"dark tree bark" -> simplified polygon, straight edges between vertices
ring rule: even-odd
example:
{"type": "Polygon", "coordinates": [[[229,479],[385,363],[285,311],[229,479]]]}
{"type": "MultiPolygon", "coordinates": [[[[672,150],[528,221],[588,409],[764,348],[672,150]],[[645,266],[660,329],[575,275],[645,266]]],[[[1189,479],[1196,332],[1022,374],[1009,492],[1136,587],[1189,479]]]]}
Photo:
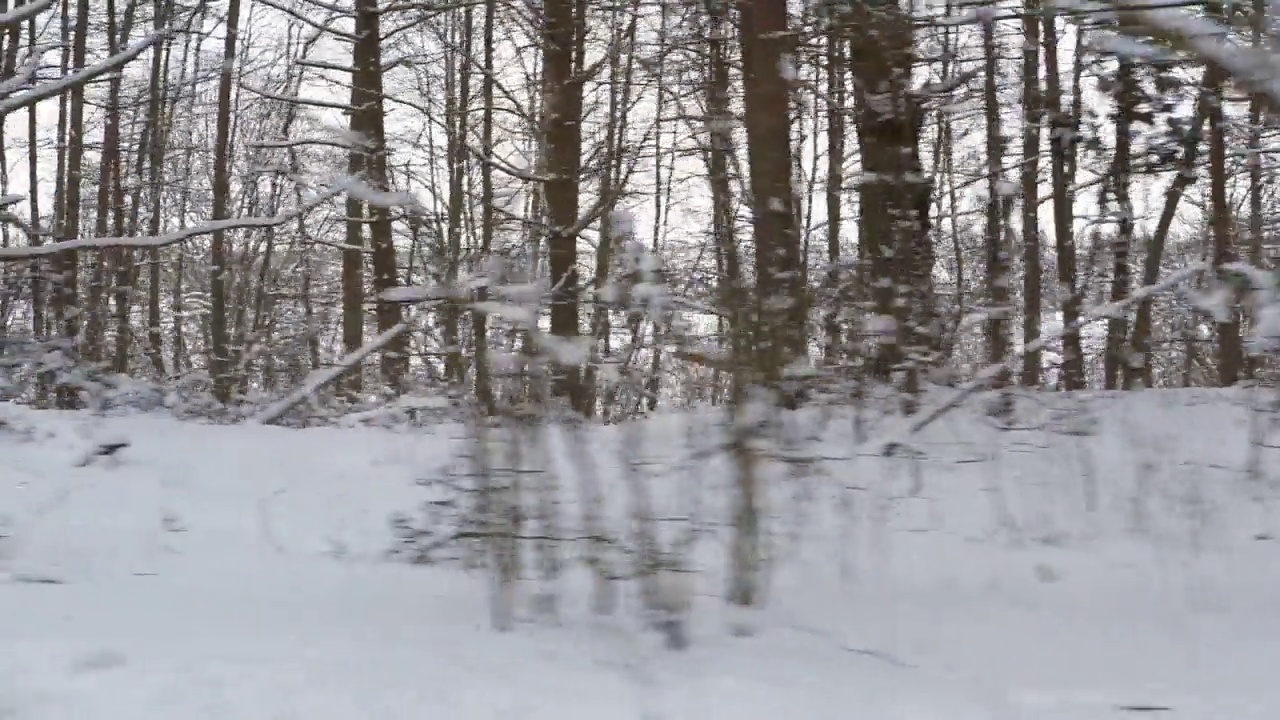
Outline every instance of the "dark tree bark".
{"type": "MultiPolygon", "coordinates": [[[[1224,107],[1224,87],[1227,76],[1214,68],[1211,82],[1211,96],[1208,119],[1210,132],[1209,146],[1210,198],[1212,246],[1212,264],[1221,273],[1222,266],[1237,259],[1233,238],[1234,213],[1227,194],[1226,136],[1227,128],[1224,107]]],[[[1216,322],[1218,349],[1218,381],[1224,387],[1234,385],[1239,379],[1242,370],[1243,358],[1238,309],[1232,301],[1225,310],[1226,317],[1216,322]]]]}
{"type": "Polygon", "coordinates": [[[840,262],[841,258],[842,205],[844,180],[845,142],[846,73],[845,42],[834,24],[828,31],[826,46],[827,80],[827,92],[830,103],[827,107],[827,172],[825,193],[827,222],[827,260],[829,265],[826,279],[830,304],[824,315],[825,342],[824,347],[824,362],[829,365],[835,363],[843,355],[839,318],[842,303],[840,262]]]}
{"type": "MultiPolygon", "coordinates": [[[[214,221],[230,218],[230,166],[232,150],[231,138],[233,90],[239,30],[240,0],[229,0],[218,92],[218,105],[214,154],[212,215],[214,221]]],[[[227,317],[227,293],[230,269],[228,261],[230,250],[225,230],[219,230],[212,234],[211,242],[209,370],[212,379],[214,397],[223,403],[230,402],[233,390],[232,364],[227,317]]]]}
{"type": "Polygon", "coordinates": [[[740,0],[738,4],[744,81],[743,95],[752,204],[752,228],[755,247],[756,282],[753,354],[758,380],[776,387],[787,364],[804,351],[805,323],[800,267],[800,245],[795,226],[794,198],[791,181],[792,165],[789,85],[782,68],[792,62],[787,51],[794,41],[789,32],[786,3],[781,0],[740,0]]]}
{"type": "MultiPolygon", "coordinates": [[[[386,144],[380,20],[380,11],[376,0],[356,0],[356,41],[353,48],[353,85],[359,87],[361,101],[352,108],[368,113],[361,126],[367,151],[364,170],[367,183],[376,191],[386,192],[390,190],[386,144]]],[[[390,208],[370,203],[367,209],[373,269],[373,288],[376,296],[398,286],[399,282],[390,208]]],[[[407,333],[402,333],[386,345],[380,362],[383,384],[395,394],[404,393],[409,364],[407,333]]],[[[400,303],[379,302],[376,310],[378,333],[386,333],[402,321],[403,309],[400,303]]]]}
{"type": "MultiPolygon", "coordinates": [[[[1028,345],[1039,339],[1041,331],[1041,290],[1042,262],[1038,211],[1039,199],[1039,184],[1040,128],[1043,117],[1039,72],[1040,66],[1039,46],[1040,38],[1039,0],[1028,0],[1023,23],[1023,92],[1022,99],[1024,115],[1021,185],[1021,208],[1023,276],[1023,344],[1028,345]]],[[[1042,357],[1040,349],[1024,352],[1020,382],[1024,387],[1036,387],[1040,385],[1042,357]]]]}
{"type": "MultiPolygon", "coordinates": [[[[998,64],[994,20],[986,20],[982,29],[984,56],[984,114],[986,122],[987,190],[984,236],[985,264],[985,282],[988,306],[985,327],[989,363],[995,364],[1004,363],[1010,347],[1009,331],[1011,308],[1009,294],[1009,281],[1008,252],[1004,245],[1003,209],[1007,190],[1002,175],[1004,141],[1001,133],[998,88],[998,64]]],[[[993,381],[993,386],[999,388],[1008,383],[1008,372],[1003,372],[993,381]]]]}
{"type": "MultiPolygon", "coordinates": [[[[1131,289],[1131,276],[1129,258],[1133,242],[1134,220],[1130,189],[1132,169],[1132,120],[1137,108],[1139,89],[1132,62],[1121,58],[1118,64],[1116,86],[1115,146],[1111,180],[1114,190],[1118,214],[1116,229],[1112,241],[1113,262],[1110,295],[1111,302],[1118,302],[1127,298],[1131,289]]],[[[1129,361],[1125,340],[1128,332],[1126,315],[1108,318],[1104,370],[1104,387],[1109,390],[1118,389],[1124,365],[1129,361]]]]}
{"type": "MultiPolygon", "coordinates": [[[[68,102],[69,116],[67,124],[65,186],[61,208],[63,215],[59,236],[63,241],[79,237],[81,221],[81,196],[83,181],[85,106],[85,92],[83,84],[76,84],[71,89],[68,102]]],[[[62,334],[69,352],[76,348],[81,330],[78,284],[79,265],[77,252],[61,253],[59,264],[59,316],[62,326],[62,334]]],[[[89,0],[78,0],[75,25],[71,43],[71,67],[77,69],[85,67],[87,52],[88,18],[91,4],[89,0]]],[[[62,382],[57,388],[57,406],[64,409],[77,408],[80,403],[76,388],[62,382]]]]}
{"type": "MultiPolygon", "coordinates": [[[[359,349],[364,343],[364,322],[365,226],[368,222],[364,204],[355,194],[349,194],[345,201],[345,248],[342,254],[341,292],[342,296],[342,334],[344,351],[349,354],[359,349]]],[[[352,144],[348,152],[348,176],[363,179],[370,148],[366,125],[373,100],[368,93],[368,83],[363,74],[370,61],[363,53],[367,52],[368,44],[357,41],[353,48],[352,78],[348,127],[352,144]]],[[[363,373],[358,367],[344,377],[343,386],[352,398],[363,390],[363,373]]]]}
{"type": "Polygon", "coordinates": [[[861,211],[860,250],[869,260],[869,278],[880,343],[873,370],[878,380],[887,381],[893,371],[901,371],[905,410],[914,413],[922,368],[930,360],[934,329],[931,276],[935,256],[929,234],[930,181],[923,174],[919,151],[920,128],[923,119],[917,98],[911,92],[911,70],[915,61],[912,20],[897,4],[875,5],[857,3],[843,20],[850,37],[850,57],[864,177],[859,189],[861,211]]]}
{"type": "MultiPolygon", "coordinates": [[[[486,262],[492,251],[496,219],[495,215],[492,167],[488,160],[493,150],[494,119],[493,114],[495,89],[494,70],[494,32],[496,21],[496,0],[486,0],[483,30],[483,75],[481,85],[481,92],[483,107],[481,122],[481,148],[486,162],[481,163],[481,256],[486,262]]],[[[475,337],[474,377],[476,398],[486,415],[493,416],[497,411],[491,381],[487,318],[484,312],[477,309],[472,312],[473,333],[475,337]]],[[[487,286],[483,286],[476,291],[476,301],[485,302],[488,296],[487,286]]]]}
{"type": "Polygon", "coordinates": [[[1083,355],[1078,328],[1082,299],[1078,286],[1073,219],[1074,207],[1072,189],[1075,171],[1074,150],[1078,125],[1075,118],[1064,110],[1062,86],[1059,64],[1056,12],[1051,9],[1044,15],[1044,56],[1047,85],[1045,101],[1050,123],[1050,154],[1054,228],[1062,321],[1067,330],[1063,334],[1062,387],[1067,390],[1079,390],[1085,388],[1083,355]]]}
{"type": "MultiPolygon", "coordinates": [[[[581,131],[583,94],[580,58],[585,41],[585,8],[576,0],[548,0],[544,3],[543,32],[543,122],[546,151],[546,171],[545,196],[551,286],[551,335],[573,343],[579,335],[579,275],[577,265],[577,231],[582,138],[581,131]]],[[[556,365],[552,385],[552,394],[566,399],[572,407],[581,410],[584,401],[579,367],[556,365]]]]}

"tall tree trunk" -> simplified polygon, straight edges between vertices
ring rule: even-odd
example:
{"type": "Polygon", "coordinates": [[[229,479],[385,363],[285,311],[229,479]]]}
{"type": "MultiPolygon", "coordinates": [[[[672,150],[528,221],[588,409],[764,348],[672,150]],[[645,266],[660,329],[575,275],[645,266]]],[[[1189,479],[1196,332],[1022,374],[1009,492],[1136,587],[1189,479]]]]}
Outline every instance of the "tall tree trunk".
{"type": "MultiPolygon", "coordinates": [[[[28,145],[28,180],[30,209],[31,241],[34,246],[44,245],[46,227],[40,215],[40,199],[41,191],[39,157],[39,127],[37,111],[38,104],[33,104],[28,109],[27,123],[28,145]]],[[[39,260],[33,260],[29,266],[30,285],[32,308],[32,336],[37,339],[46,337],[47,329],[45,285],[43,274],[43,268],[39,260]]],[[[46,375],[42,373],[37,377],[36,392],[36,407],[46,407],[48,402],[49,386],[46,375]]],[[[29,47],[33,49],[37,46],[36,18],[32,18],[28,25],[27,39],[29,47]]],[[[55,187],[55,192],[61,191],[55,187]]]]}
{"type": "MultiPolygon", "coordinates": [[[[8,322],[21,293],[21,274],[14,266],[3,268],[4,282],[0,293],[3,297],[0,301],[0,334],[7,335],[9,331],[8,322]]],[[[7,28],[7,35],[4,39],[4,56],[0,76],[6,79],[15,77],[18,49],[22,39],[22,28],[20,23],[12,23],[7,28]]],[[[6,195],[10,187],[10,174],[7,153],[0,153],[0,182],[3,186],[6,195]]],[[[6,247],[10,247],[12,240],[12,234],[8,223],[4,223],[0,230],[0,242],[6,247]]],[[[0,148],[7,146],[7,133],[0,129],[0,148]]],[[[0,4],[0,10],[8,6],[0,4]]]]}
{"type": "MultiPolygon", "coordinates": [[[[717,287],[723,317],[727,316],[728,335],[733,368],[743,368],[746,364],[748,327],[741,264],[736,241],[730,165],[734,119],[730,107],[729,4],[718,0],[704,0],[709,21],[708,46],[705,73],[708,139],[707,164],[712,207],[712,227],[718,268],[717,287]]],[[[732,397],[740,399],[743,387],[741,372],[733,372],[730,377],[732,397]]]]}
{"type": "MultiPolygon", "coordinates": [[[[749,164],[756,274],[751,371],[754,381],[780,392],[783,368],[803,351],[805,338],[800,265],[800,242],[796,234],[792,174],[789,81],[785,68],[795,66],[789,51],[792,42],[785,0],[738,0],[743,76],[743,98],[749,164]]],[[[758,472],[751,451],[740,446],[735,505],[735,534],[728,602],[738,607],[752,608],[761,602],[761,540],[758,472]]],[[[784,393],[783,402],[792,407],[798,399],[794,394],[784,393]]]]}
{"type": "MultiPolygon", "coordinates": [[[[1224,104],[1224,86],[1227,78],[1215,68],[1211,84],[1211,99],[1208,119],[1210,131],[1209,150],[1211,232],[1213,241],[1212,258],[1213,266],[1221,271],[1222,266],[1235,260],[1236,256],[1233,240],[1234,218],[1227,192],[1226,140],[1227,128],[1224,104]]],[[[1237,307],[1233,297],[1224,310],[1225,315],[1216,321],[1218,348],[1218,372],[1220,385],[1224,387],[1235,385],[1241,373],[1243,356],[1237,307]]]]}
{"type": "MultiPolygon", "coordinates": [[[[579,316],[576,224],[579,211],[579,177],[581,160],[582,78],[577,76],[578,47],[584,42],[585,18],[580,15],[577,0],[548,0],[544,3],[543,36],[543,115],[547,181],[544,189],[547,215],[550,280],[552,286],[551,309],[551,334],[572,343],[579,333],[579,316]]],[[[572,407],[582,409],[581,383],[577,366],[555,368],[552,390],[555,395],[566,398],[572,407]]]]}
{"type": "MultiPolygon", "coordinates": [[[[449,180],[449,196],[447,212],[445,279],[447,285],[452,288],[458,280],[461,262],[463,226],[465,203],[465,182],[467,174],[472,63],[472,10],[470,5],[463,10],[457,52],[453,60],[457,80],[455,89],[452,81],[446,81],[447,93],[446,97],[447,157],[449,180]]],[[[445,356],[445,378],[447,382],[460,384],[465,382],[465,366],[459,332],[461,309],[457,304],[449,303],[444,307],[442,332],[445,356]]]]}
{"type": "MultiPolygon", "coordinates": [[[[983,22],[982,30],[984,57],[984,113],[986,121],[987,186],[986,217],[984,240],[986,268],[987,319],[985,325],[989,364],[1004,363],[1009,350],[1009,318],[1010,312],[1008,255],[1004,246],[1003,217],[1002,211],[1009,188],[1003,179],[1003,139],[1001,134],[998,89],[998,64],[994,20],[989,18],[983,22]]],[[[1008,383],[1008,373],[1002,372],[993,383],[996,388],[1008,383]]]]}
{"type": "Polygon", "coordinates": [[[1055,242],[1062,320],[1065,329],[1063,336],[1062,387],[1067,390],[1084,389],[1084,365],[1078,325],[1082,300],[1078,287],[1073,219],[1074,210],[1072,185],[1074,174],[1074,146],[1078,130],[1073,118],[1064,110],[1062,86],[1059,63],[1056,11],[1048,8],[1044,17],[1044,54],[1046,77],[1046,107],[1050,121],[1050,153],[1055,242]]]}
{"type": "MultiPolygon", "coordinates": [[[[1023,261],[1023,346],[1031,345],[1041,337],[1041,288],[1042,264],[1038,210],[1039,192],[1040,127],[1043,120],[1040,80],[1040,18],[1040,0],[1027,0],[1023,22],[1023,90],[1022,99],[1024,116],[1021,182],[1021,213],[1023,261]]],[[[1036,387],[1040,385],[1042,357],[1039,348],[1024,352],[1020,382],[1024,387],[1036,387]]]]}
{"type": "MultiPolygon", "coordinates": [[[[380,11],[376,0],[356,0],[356,39],[353,49],[353,84],[359,86],[363,102],[356,106],[368,113],[362,127],[368,151],[365,169],[367,181],[375,191],[390,191],[387,157],[381,51],[380,11]]],[[[378,296],[398,285],[399,281],[390,208],[371,203],[368,210],[373,269],[373,289],[378,296]]],[[[409,364],[407,333],[402,333],[386,345],[382,357],[382,379],[385,387],[398,394],[405,391],[409,364]]],[[[403,311],[399,303],[379,302],[377,306],[377,321],[379,334],[388,332],[402,321],[403,311]]]]}
{"type": "MultiPolygon", "coordinates": [[[[201,3],[194,15],[193,28],[197,31],[184,33],[178,80],[168,103],[168,127],[175,122],[174,117],[181,107],[182,93],[193,87],[189,78],[203,78],[204,41],[208,34],[204,31],[208,18],[211,3],[201,3]]],[[[186,328],[187,323],[185,295],[186,252],[180,244],[174,251],[175,260],[172,275],[171,301],[172,343],[172,373],[177,376],[192,366],[186,328]]],[[[178,230],[185,228],[191,200],[192,183],[181,183],[176,218],[178,230]]],[[[188,143],[184,149],[180,177],[191,177],[195,169],[194,144],[188,143]]],[[[185,107],[194,114],[198,101],[198,93],[191,91],[185,107]]]]}
{"type": "MultiPolygon", "coordinates": [[[[609,198],[610,210],[622,184],[628,135],[627,109],[632,105],[635,58],[635,43],[639,17],[638,0],[628,5],[618,4],[612,11],[611,24],[612,30],[609,89],[609,119],[605,131],[605,151],[599,193],[601,198],[609,198]],[[625,63],[621,57],[625,48],[627,54],[625,63]]],[[[603,300],[622,229],[614,224],[611,212],[604,212],[600,222],[600,238],[597,246],[594,285],[596,303],[592,315],[592,327],[594,359],[584,375],[584,407],[588,414],[594,413],[599,395],[599,365],[610,353],[611,320],[609,303],[603,300]]],[[[601,405],[601,414],[607,421],[613,400],[607,397],[601,405]]]]}
{"type": "MultiPolygon", "coordinates": [[[[1122,57],[1119,61],[1116,80],[1116,103],[1114,160],[1111,174],[1118,214],[1116,229],[1112,242],[1113,263],[1110,299],[1114,303],[1126,300],[1130,291],[1130,272],[1129,257],[1133,241],[1134,223],[1134,212],[1130,194],[1132,155],[1132,120],[1137,108],[1139,88],[1132,62],[1122,57]]],[[[1109,390],[1117,389],[1128,354],[1125,342],[1127,334],[1127,316],[1117,315],[1108,319],[1106,345],[1104,360],[1104,387],[1109,390]]]]}
{"type": "MultiPolygon", "coordinates": [[[[216,133],[214,153],[212,215],[213,221],[229,219],[230,185],[232,102],[232,93],[237,54],[237,43],[239,30],[240,0],[229,0],[218,94],[216,133]]],[[[229,345],[227,294],[230,250],[225,230],[219,229],[213,233],[211,243],[210,294],[210,346],[208,356],[214,396],[222,403],[230,403],[233,387],[231,349],[229,345]]]]}
{"type": "MultiPolygon", "coordinates": [[[[483,69],[481,87],[482,102],[481,143],[484,160],[481,164],[481,259],[487,263],[491,255],[496,221],[492,169],[489,159],[493,151],[494,118],[493,113],[495,89],[494,68],[494,36],[497,0],[485,0],[483,35],[483,69]]],[[[476,398],[486,415],[493,416],[497,411],[491,381],[487,317],[483,311],[475,309],[472,314],[473,334],[475,338],[474,377],[476,398]]],[[[484,303],[488,297],[488,285],[482,285],[476,292],[477,303],[484,303]]]]}
{"type": "MultiPolygon", "coordinates": [[[[1263,268],[1264,215],[1263,208],[1264,178],[1262,156],[1262,138],[1264,129],[1262,100],[1258,93],[1250,95],[1249,111],[1248,171],[1249,175],[1249,263],[1256,268],[1263,268]]],[[[1264,46],[1264,36],[1268,18],[1268,0],[1253,0],[1251,17],[1252,45],[1260,51],[1264,46]]],[[[1261,358],[1251,354],[1246,363],[1246,372],[1251,379],[1255,376],[1261,358]]]]}
{"type": "MultiPolygon", "coordinates": [[[[355,193],[348,195],[345,201],[345,248],[342,254],[341,292],[342,296],[342,334],[344,351],[350,355],[364,344],[364,312],[365,228],[367,221],[364,204],[355,193]]],[[[370,142],[365,125],[373,99],[368,96],[368,82],[362,76],[370,60],[359,54],[369,46],[358,41],[353,46],[353,66],[348,129],[352,144],[348,151],[348,175],[356,179],[363,176],[370,151],[370,142]]],[[[363,371],[356,367],[342,379],[347,392],[354,398],[363,390],[363,371]]]]}
{"type": "Polygon", "coordinates": [[[934,260],[929,228],[930,183],[922,171],[919,149],[919,131],[923,120],[918,101],[911,92],[911,72],[915,61],[912,19],[896,4],[874,5],[855,3],[845,23],[852,39],[850,56],[864,176],[860,189],[861,222],[860,249],[870,260],[870,281],[880,343],[875,365],[875,376],[887,381],[893,371],[901,371],[904,410],[915,412],[922,366],[930,356],[933,301],[930,281],[934,260]]]}
{"type": "Polygon", "coordinates": [[[845,86],[846,65],[843,38],[834,24],[828,29],[826,45],[827,83],[827,169],[825,190],[827,233],[827,280],[830,304],[824,315],[825,338],[824,362],[829,365],[836,363],[843,355],[839,318],[842,303],[840,262],[841,256],[842,207],[844,176],[846,91],[845,86]]]}
{"type": "MultiPolygon", "coordinates": [[[[147,184],[150,209],[147,232],[152,237],[159,235],[162,225],[162,184],[172,115],[166,113],[165,103],[168,73],[172,42],[171,37],[166,37],[153,51],[150,79],[148,93],[147,123],[151,131],[148,153],[148,166],[147,184]]],[[[163,352],[163,340],[161,308],[161,273],[160,250],[153,249],[148,252],[148,268],[147,353],[158,379],[165,379],[166,373],[163,352]]],[[[161,32],[172,15],[173,3],[168,0],[153,0],[154,32],[161,32]]]]}
{"type": "MultiPolygon", "coordinates": [[[[81,217],[81,195],[83,179],[85,108],[85,89],[82,83],[72,85],[69,95],[69,118],[67,126],[67,145],[65,183],[62,206],[63,216],[60,238],[65,241],[77,238],[80,231],[81,217]]],[[[68,353],[75,351],[80,332],[80,313],[78,291],[78,257],[75,251],[61,253],[60,282],[62,333],[68,353]]],[[[88,18],[91,0],[78,0],[75,27],[72,38],[71,67],[78,69],[85,67],[87,52],[88,18]]],[[[66,383],[60,383],[57,393],[57,403],[59,408],[70,409],[79,406],[79,396],[75,388],[66,383]]]]}
{"type": "MultiPolygon", "coordinates": [[[[120,169],[121,120],[120,113],[120,74],[114,74],[110,78],[101,151],[99,155],[99,170],[95,211],[95,237],[109,236],[113,178],[120,169]]],[[[86,306],[85,345],[85,360],[94,363],[102,362],[105,356],[106,302],[106,274],[109,264],[118,264],[119,250],[89,252],[93,262],[86,306]],[[109,263],[109,255],[118,263],[109,263]]],[[[118,50],[116,0],[106,0],[108,53],[113,56],[118,50]]]]}

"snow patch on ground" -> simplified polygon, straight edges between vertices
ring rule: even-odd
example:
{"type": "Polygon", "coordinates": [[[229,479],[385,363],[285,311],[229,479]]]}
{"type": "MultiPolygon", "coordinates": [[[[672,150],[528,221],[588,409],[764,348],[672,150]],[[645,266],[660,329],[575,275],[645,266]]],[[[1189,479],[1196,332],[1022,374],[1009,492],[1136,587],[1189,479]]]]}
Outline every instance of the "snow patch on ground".
{"type": "MultiPolygon", "coordinates": [[[[1254,484],[1244,478],[1248,415],[1233,393],[1152,393],[1049,400],[1024,428],[999,432],[967,408],[929,429],[919,446],[924,459],[839,458],[850,418],[837,414],[822,445],[823,459],[799,474],[783,467],[769,477],[780,552],[767,608],[751,618],[753,637],[734,637],[721,601],[718,553],[700,554],[690,650],[671,654],[635,620],[634,597],[615,618],[591,617],[584,592],[567,588],[561,625],[522,624],[509,635],[489,631],[484,579],[460,571],[389,563],[389,514],[413,509],[424,496],[415,481],[433,472],[463,443],[461,429],[286,429],[187,424],[159,416],[103,417],[0,406],[0,664],[0,719],[91,718],[226,720],[394,718],[867,718],[915,720],[1090,720],[1137,715],[1186,720],[1272,720],[1280,711],[1274,668],[1280,665],[1280,542],[1254,540],[1270,531],[1260,505],[1275,484],[1269,474],[1254,484]],[[128,447],[78,466],[95,445],[128,441],[128,447]]],[[[674,454],[693,437],[714,441],[717,415],[697,411],[648,421],[649,455],[674,454]]],[[[591,431],[601,474],[618,474],[612,449],[634,437],[609,427],[591,431]]],[[[706,462],[692,474],[704,493],[722,493],[722,462],[706,462]]]]}

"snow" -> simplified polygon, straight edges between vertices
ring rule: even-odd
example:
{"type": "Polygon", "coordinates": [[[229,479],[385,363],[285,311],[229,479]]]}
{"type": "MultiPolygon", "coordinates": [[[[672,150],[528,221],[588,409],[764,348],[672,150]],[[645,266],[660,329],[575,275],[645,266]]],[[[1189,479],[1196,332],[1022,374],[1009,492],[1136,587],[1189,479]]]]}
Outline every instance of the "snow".
{"type": "MultiPolygon", "coordinates": [[[[637,621],[633,601],[612,617],[591,616],[577,575],[566,580],[560,625],[524,621],[511,634],[490,631],[485,578],[456,569],[404,565],[386,560],[391,513],[412,511],[427,493],[416,484],[463,445],[462,427],[286,429],[182,423],[162,416],[40,412],[0,403],[0,675],[0,716],[9,720],[88,718],[227,720],[393,718],[875,718],[913,720],[1085,720],[1133,716],[1121,707],[1170,707],[1154,715],[1173,720],[1271,720],[1280,710],[1277,545],[1265,506],[1274,493],[1275,458],[1265,458],[1266,479],[1245,478],[1247,410],[1240,392],[1154,391],[1139,393],[1019,396],[1020,429],[999,432],[978,411],[963,407],[930,426],[918,441],[923,460],[849,457],[849,412],[837,409],[810,464],[783,463],[766,477],[773,535],[769,604],[750,618],[755,634],[734,638],[719,593],[724,558],[711,541],[688,577],[693,602],[690,648],[672,653],[637,621]],[[93,446],[123,440],[129,447],[77,468],[93,446]]],[[[697,453],[722,441],[723,414],[699,410],[589,431],[602,481],[611,490],[623,446],[666,463],[651,483],[660,516],[689,501],[671,487],[686,482],[712,499],[726,495],[728,458],[697,453]]],[[[573,463],[553,452],[552,467],[573,463]]]]}
{"type": "Polygon", "coordinates": [[[791,82],[797,81],[799,76],[793,57],[789,54],[784,53],[779,59],[777,63],[777,68],[780,76],[784,81],[791,82]]]}
{"type": "Polygon", "coordinates": [[[634,237],[636,230],[636,220],[635,216],[631,211],[624,208],[614,208],[610,213],[610,221],[613,234],[615,238],[625,240],[634,237]]]}
{"type": "Polygon", "coordinates": [[[379,298],[385,302],[402,303],[413,303],[443,300],[451,296],[450,292],[445,288],[433,285],[417,285],[391,288],[384,290],[379,294],[379,298]]]}

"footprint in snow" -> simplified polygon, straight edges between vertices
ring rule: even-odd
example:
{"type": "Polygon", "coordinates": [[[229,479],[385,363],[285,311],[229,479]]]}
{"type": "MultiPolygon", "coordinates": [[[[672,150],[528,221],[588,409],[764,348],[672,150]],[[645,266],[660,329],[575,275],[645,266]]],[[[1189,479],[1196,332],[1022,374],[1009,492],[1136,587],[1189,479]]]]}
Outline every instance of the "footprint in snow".
{"type": "Polygon", "coordinates": [[[106,649],[89,653],[75,660],[71,668],[71,672],[79,674],[107,671],[124,666],[127,661],[125,656],[117,651],[106,649]]]}

